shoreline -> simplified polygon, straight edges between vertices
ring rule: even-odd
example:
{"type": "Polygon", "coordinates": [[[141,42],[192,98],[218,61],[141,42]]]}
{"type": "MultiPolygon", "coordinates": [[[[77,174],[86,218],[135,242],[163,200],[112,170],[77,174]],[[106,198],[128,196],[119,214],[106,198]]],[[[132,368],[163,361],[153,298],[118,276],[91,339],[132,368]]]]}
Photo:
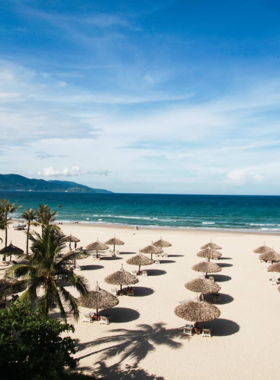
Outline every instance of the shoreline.
{"type": "MultiPolygon", "coordinates": [[[[188,232],[194,233],[195,232],[232,233],[248,234],[259,235],[275,235],[280,234],[280,229],[276,231],[267,230],[245,229],[216,228],[196,227],[175,227],[169,226],[147,225],[134,225],[128,224],[97,222],[77,221],[73,221],[55,220],[56,224],[61,225],[70,226],[75,225],[79,225],[85,227],[113,228],[122,229],[133,230],[137,230],[136,227],[138,227],[138,231],[141,230],[145,230],[149,231],[156,230],[163,230],[167,232],[177,231],[188,232]]],[[[13,223],[17,223],[23,219],[12,218],[13,223]]]]}

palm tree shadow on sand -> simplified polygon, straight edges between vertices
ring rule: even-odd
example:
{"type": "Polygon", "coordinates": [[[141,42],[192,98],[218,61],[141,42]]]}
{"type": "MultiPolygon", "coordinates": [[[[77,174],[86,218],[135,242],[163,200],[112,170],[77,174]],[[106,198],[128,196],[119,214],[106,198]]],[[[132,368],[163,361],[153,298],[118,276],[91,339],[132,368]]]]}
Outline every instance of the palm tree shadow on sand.
{"type": "MultiPolygon", "coordinates": [[[[167,329],[164,323],[161,322],[150,325],[146,324],[138,324],[134,330],[122,329],[117,329],[109,330],[107,336],[103,336],[96,340],[83,343],[77,342],[78,349],[76,358],[81,360],[99,353],[99,360],[96,364],[99,368],[93,371],[92,376],[102,376],[111,380],[119,379],[126,380],[133,379],[138,380],[142,379],[150,380],[148,379],[164,380],[163,377],[150,374],[144,369],[138,367],[139,362],[146,358],[149,353],[155,351],[157,347],[162,345],[170,347],[172,349],[178,349],[183,348],[183,343],[177,340],[184,340],[195,339],[197,336],[191,337],[182,335],[182,327],[174,329],[167,329]],[[110,366],[107,366],[106,361],[118,356],[118,362],[110,366]],[[125,365],[126,359],[130,360],[131,365],[125,365]],[[82,353],[83,349],[87,351],[84,355],[82,353]],[[88,352],[90,348],[94,349],[90,352],[88,352]]],[[[214,336],[226,336],[234,334],[239,331],[239,326],[233,321],[222,319],[218,319],[211,322],[214,332],[214,336]]]]}
{"type": "Polygon", "coordinates": [[[157,323],[152,325],[144,324],[137,325],[137,328],[132,330],[124,329],[117,329],[109,330],[107,336],[103,336],[98,339],[97,340],[78,344],[78,351],[80,352],[85,349],[92,348],[95,350],[84,355],[78,356],[78,359],[82,359],[97,354],[101,355],[101,361],[105,361],[118,355],[118,362],[122,363],[127,359],[132,359],[136,365],[148,355],[148,353],[154,351],[157,346],[163,345],[168,346],[173,349],[178,349],[183,346],[181,342],[175,341],[175,339],[188,339],[190,338],[182,335],[182,328],[170,329],[166,329],[164,323],[157,323]],[[102,348],[103,344],[106,347],[102,348]]]}
{"type": "Polygon", "coordinates": [[[107,367],[104,362],[97,362],[98,369],[93,372],[92,376],[98,376],[102,375],[104,378],[112,380],[164,380],[164,377],[160,376],[156,376],[155,374],[150,374],[144,369],[138,367],[126,365],[123,370],[118,363],[114,365],[107,367]]]}

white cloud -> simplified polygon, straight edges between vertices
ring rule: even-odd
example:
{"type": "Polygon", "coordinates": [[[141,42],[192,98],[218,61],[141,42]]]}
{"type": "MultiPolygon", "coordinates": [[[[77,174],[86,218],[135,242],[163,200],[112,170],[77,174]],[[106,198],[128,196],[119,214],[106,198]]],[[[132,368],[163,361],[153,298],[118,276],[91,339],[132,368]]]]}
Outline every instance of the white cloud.
{"type": "Polygon", "coordinates": [[[62,177],[66,176],[67,177],[78,176],[88,174],[94,174],[103,175],[107,176],[109,172],[105,170],[101,171],[85,170],[82,169],[78,166],[73,166],[70,168],[66,167],[60,170],[54,169],[53,167],[49,167],[45,168],[37,173],[39,176],[50,177],[62,177]]]}
{"type": "Polygon", "coordinates": [[[260,174],[256,173],[249,168],[245,168],[241,169],[237,169],[230,172],[226,175],[227,179],[232,183],[236,184],[241,185],[245,184],[247,181],[252,180],[255,182],[260,183],[264,180],[264,176],[260,174]]]}

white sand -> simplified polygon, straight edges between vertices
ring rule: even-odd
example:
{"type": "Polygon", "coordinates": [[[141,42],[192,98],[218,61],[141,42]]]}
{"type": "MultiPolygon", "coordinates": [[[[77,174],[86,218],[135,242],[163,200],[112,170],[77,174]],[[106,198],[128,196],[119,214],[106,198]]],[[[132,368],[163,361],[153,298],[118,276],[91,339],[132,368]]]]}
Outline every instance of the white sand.
{"type": "MultiPolygon", "coordinates": [[[[251,251],[265,242],[279,252],[280,248],[279,236],[273,235],[231,232],[142,229],[138,230],[110,227],[95,227],[76,224],[63,225],[62,229],[65,234],[71,233],[81,239],[81,245],[85,246],[98,238],[102,243],[115,235],[127,243],[120,247],[121,254],[117,260],[95,260],[90,257],[78,262],[85,269],[78,273],[86,277],[92,289],[98,280],[100,287],[110,291],[113,286],[106,284],[104,278],[120,268],[122,263],[127,271],[138,268],[126,264],[126,260],[141,248],[156,240],[161,236],[172,243],[172,247],[165,249],[170,255],[167,259],[162,258],[161,263],[142,268],[155,273],[147,277],[139,277],[139,283],[134,287],[135,297],[121,296],[119,305],[109,312],[115,317],[111,325],[101,325],[97,322],[91,323],[82,323],[83,313],[88,310],[81,308],[81,318],[75,326],[73,337],[79,340],[80,348],[76,355],[80,360],[79,367],[90,371],[100,368],[96,363],[102,361],[102,374],[109,379],[146,379],[162,378],[170,380],[197,379],[275,379],[279,379],[278,351],[280,328],[279,318],[280,312],[280,294],[277,290],[277,286],[272,286],[268,280],[275,275],[264,270],[268,265],[259,263],[258,255],[251,251]],[[198,277],[199,273],[192,271],[190,267],[203,260],[195,256],[201,246],[211,239],[222,247],[223,259],[216,262],[224,266],[221,272],[215,276],[221,287],[222,303],[218,306],[222,312],[220,318],[210,323],[213,334],[212,338],[207,338],[200,335],[189,338],[182,336],[181,332],[185,322],[174,314],[174,309],[182,301],[196,295],[185,289],[184,284],[194,278],[198,277]],[[126,365],[136,365],[133,373],[112,374],[112,369],[125,370],[126,365]]],[[[25,248],[25,234],[9,229],[9,238],[16,245],[25,248]]]]}

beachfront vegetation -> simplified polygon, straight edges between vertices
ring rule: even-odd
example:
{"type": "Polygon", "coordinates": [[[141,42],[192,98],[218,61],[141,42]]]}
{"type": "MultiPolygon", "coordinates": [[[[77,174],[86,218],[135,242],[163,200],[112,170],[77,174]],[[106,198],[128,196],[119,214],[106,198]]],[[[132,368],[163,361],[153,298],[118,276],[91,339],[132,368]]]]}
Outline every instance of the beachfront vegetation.
{"type": "Polygon", "coordinates": [[[79,316],[79,310],[76,298],[71,293],[66,290],[65,286],[74,286],[81,296],[88,292],[88,286],[85,278],[77,275],[67,265],[79,254],[75,252],[71,252],[67,255],[62,256],[60,252],[65,248],[65,236],[58,230],[49,225],[44,227],[41,236],[39,233],[29,234],[28,236],[32,243],[31,247],[32,255],[25,255],[25,263],[13,265],[6,273],[6,277],[11,277],[18,278],[28,286],[26,291],[19,297],[21,301],[39,309],[42,315],[48,315],[51,310],[57,307],[62,318],[66,320],[67,313],[71,314],[77,319],[79,316]]]}
{"type": "MultiPolygon", "coordinates": [[[[53,221],[54,223],[55,218],[54,218],[57,213],[57,211],[52,212],[50,207],[48,205],[44,205],[40,204],[38,209],[35,210],[36,217],[36,221],[41,225],[42,231],[43,233],[44,228],[48,227],[53,221]]],[[[54,227],[58,228],[57,226],[54,227]]]]}
{"type": "Polygon", "coordinates": [[[35,223],[34,222],[36,218],[36,212],[32,209],[25,209],[21,214],[21,218],[25,220],[27,223],[27,230],[26,247],[26,254],[28,254],[29,242],[29,236],[31,223],[35,223]]]}
{"type": "Polygon", "coordinates": [[[62,378],[65,367],[72,368],[76,368],[77,360],[70,355],[75,353],[74,342],[70,337],[61,337],[62,333],[74,331],[73,325],[63,323],[44,315],[37,311],[33,312],[26,306],[17,301],[8,308],[0,310],[0,318],[1,322],[0,327],[0,376],[2,380],[11,379],[31,380],[60,379],[62,378]]]}
{"type": "Polygon", "coordinates": [[[16,202],[12,203],[9,203],[11,202],[4,199],[1,199],[0,204],[0,229],[1,229],[5,231],[5,247],[7,246],[8,236],[8,230],[9,224],[13,223],[12,222],[12,219],[8,215],[14,212],[19,208],[22,206],[16,205],[16,202]]]}

